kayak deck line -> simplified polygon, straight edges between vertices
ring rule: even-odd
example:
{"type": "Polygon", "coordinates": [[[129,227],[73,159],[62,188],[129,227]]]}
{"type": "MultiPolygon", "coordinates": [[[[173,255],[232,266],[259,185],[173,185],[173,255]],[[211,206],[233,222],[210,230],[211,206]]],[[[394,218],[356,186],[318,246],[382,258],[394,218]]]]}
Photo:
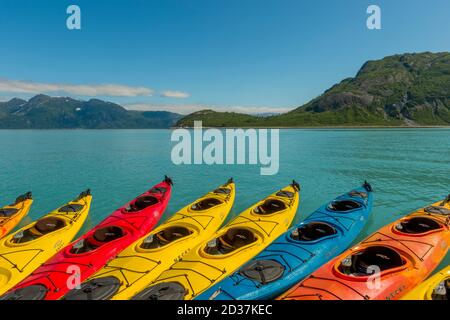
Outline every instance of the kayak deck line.
{"type": "Polygon", "coordinates": [[[0,258],[4,259],[6,261],[11,264],[11,268],[18,270],[21,274],[27,266],[35,259],[37,258],[39,254],[45,251],[46,250],[40,249],[26,249],[24,250],[18,250],[13,252],[9,252],[4,254],[0,254],[0,258]],[[27,252],[32,252],[34,251],[38,251],[35,256],[34,256],[21,268],[18,267],[18,264],[6,258],[7,255],[20,253],[27,252]]]}
{"type": "Polygon", "coordinates": [[[379,243],[387,242],[391,242],[391,241],[399,243],[401,245],[415,256],[421,261],[424,261],[424,257],[436,246],[434,245],[426,242],[408,239],[403,240],[394,238],[388,235],[381,232],[377,231],[369,237],[366,241],[362,242],[362,244],[379,243]],[[416,243],[424,245],[430,247],[420,256],[413,250],[404,243],[405,242],[416,243]],[[388,240],[384,240],[380,238],[376,238],[376,239],[369,241],[370,238],[375,237],[378,235],[388,238],[388,240]]]}
{"type": "MultiPolygon", "coordinates": [[[[314,279],[332,282],[335,282],[351,290],[360,296],[365,300],[368,300],[369,298],[368,296],[363,294],[359,292],[351,286],[345,283],[339,279],[336,279],[321,277],[310,275],[309,278],[314,279]]],[[[312,289],[316,288],[316,289],[320,290],[325,291],[330,294],[333,295],[340,300],[344,300],[333,293],[323,288],[318,288],[306,285],[302,283],[299,287],[302,287],[312,289]]],[[[295,298],[295,295],[291,296],[295,298]]]]}
{"type": "Polygon", "coordinates": [[[422,283],[409,292],[403,297],[400,299],[405,300],[449,300],[450,294],[450,264],[448,266],[439,271],[422,283]]]}
{"type": "Polygon", "coordinates": [[[324,212],[320,210],[316,211],[317,215],[317,217],[315,214],[314,220],[320,220],[324,217],[329,218],[334,221],[341,227],[346,231],[349,231],[352,227],[358,220],[355,218],[353,218],[345,216],[338,216],[324,212]],[[351,224],[347,225],[340,220],[347,220],[351,222],[351,224]]]}

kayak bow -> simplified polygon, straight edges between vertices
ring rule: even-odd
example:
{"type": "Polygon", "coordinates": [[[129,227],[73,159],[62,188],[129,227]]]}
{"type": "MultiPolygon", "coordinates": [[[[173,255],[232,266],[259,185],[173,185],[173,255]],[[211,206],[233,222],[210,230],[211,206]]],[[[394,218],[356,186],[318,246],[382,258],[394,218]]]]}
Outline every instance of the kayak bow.
{"type": "Polygon", "coordinates": [[[0,238],[6,236],[10,231],[16,227],[19,223],[28,213],[30,209],[33,202],[31,192],[29,192],[20,196],[16,199],[15,203],[4,207],[0,209],[0,238]]]}

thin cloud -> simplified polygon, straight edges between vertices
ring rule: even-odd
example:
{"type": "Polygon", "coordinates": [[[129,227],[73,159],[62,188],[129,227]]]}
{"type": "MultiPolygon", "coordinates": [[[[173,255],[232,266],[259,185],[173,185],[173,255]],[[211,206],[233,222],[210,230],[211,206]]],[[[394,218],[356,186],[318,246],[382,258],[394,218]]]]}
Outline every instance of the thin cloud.
{"type": "Polygon", "coordinates": [[[0,92],[12,93],[29,94],[52,93],[64,93],[79,96],[93,96],[129,97],[144,96],[152,96],[155,90],[145,87],[136,87],[117,84],[82,85],[74,84],[44,83],[37,82],[16,80],[0,79],[0,92]]]}
{"type": "Polygon", "coordinates": [[[186,98],[190,97],[190,94],[184,92],[178,91],[165,91],[160,94],[162,97],[175,98],[186,98]]]}
{"type": "Polygon", "coordinates": [[[211,109],[215,111],[222,112],[233,112],[249,114],[279,113],[284,113],[293,109],[291,108],[263,107],[230,106],[212,106],[196,104],[170,105],[159,104],[143,103],[136,103],[132,104],[127,104],[123,106],[128,110],[147,111],[168,111],[181,114],[189,114],[198,111],[206,109],[211,109]]]}

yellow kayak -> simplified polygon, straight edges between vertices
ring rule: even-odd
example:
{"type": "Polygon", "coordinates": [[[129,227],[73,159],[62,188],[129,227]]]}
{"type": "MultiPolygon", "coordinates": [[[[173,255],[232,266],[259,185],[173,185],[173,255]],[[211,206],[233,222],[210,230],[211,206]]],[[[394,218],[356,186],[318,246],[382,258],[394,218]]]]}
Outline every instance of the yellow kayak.
{"type": "Polygon", "coordinates": [[[244,211],[206,241],[194,248],[164,272],[149,286],[132,298],[136,300],[188,300],[193,299],[198,295],[236,270],[250,259],[259,253],[278,237],[288,229],[296,213],[299,202],[299,186],[294,180],[292,184],[273,194],[244,211]]]}
{"type": "Polygon", "coordinates": [[[20,196],[16,199],[15,203],[4,207],[0,209],[0,238],[6,236],[12,229],[16,227],[19,223],[28,213],[30,209],[33,202],[31,192],[29,192],[20,196]]]}
{"type": "Polygon", "coordinates": [[[235,186],[231,179],[227,183],[212,191],[180,210],[164,223],[145,237],[140,239],[123,251],[89,279],[81,285],[81,289],[73,289],[63,298],[69,300],[121,300],[130,299],[156,279],[160,274],[183,256],[192,248],[205,241],[215,233],[226,219],[233,205],[235,197],[235,186]]]}
{"type": "Polygon", "coordinates": [[[421,284],[406,294],[402,299],[405,300],[450,300],[450,265],[445,268],[425,281],[421,284]]]}
{"type": "Polygon", "coordinates": [[[78,198],[53,211],[48,214],[0,240],[0,295],[9,290],[29,275],[43,263],[68,244],[75,236],[82,226],[88,214],[92,198],[89,191],[80,194],[78,198]]]}

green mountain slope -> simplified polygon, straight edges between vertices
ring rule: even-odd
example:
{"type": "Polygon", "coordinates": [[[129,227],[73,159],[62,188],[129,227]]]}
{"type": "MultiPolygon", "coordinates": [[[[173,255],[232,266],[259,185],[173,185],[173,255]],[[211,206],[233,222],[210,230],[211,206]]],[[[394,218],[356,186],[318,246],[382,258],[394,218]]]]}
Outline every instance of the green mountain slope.
{"type": "Polygon", "coordinates": [[[204,126],[211,126],[220,122],[223,126],[242,126],[246,127],[257,126],[269,127],[273,126],[290,127],[327,126],[425,126],[450,125],[450,53],[427,53],[395,55],[387,57],[381,60],[371,61],[364,64],[355,77],[346,79],[326,91],[320,96],[306,104],[287,113],[271,117],[261,118],[235,114],[231,117],[229,113],[220,113],[204,115],[200,112],[190,115],[180,120],[177,125],[188,125],[194,120],[202,120],[204,126]]]}
{"type": "Polygon", "coordinates": [[[130,111],[116,104],[96,99],[92,99],[88,101],[81,101],[66,97],[51,97],[44,95],[37,95],[28,101],[17,99],[13,99],[7,102],[0,103],[0,129],[65,129],[77,128],[96,129],[119,128],[168,128],[174,125],[181,117],[180,115],[168,112],[147,112],[130,111]]]}

